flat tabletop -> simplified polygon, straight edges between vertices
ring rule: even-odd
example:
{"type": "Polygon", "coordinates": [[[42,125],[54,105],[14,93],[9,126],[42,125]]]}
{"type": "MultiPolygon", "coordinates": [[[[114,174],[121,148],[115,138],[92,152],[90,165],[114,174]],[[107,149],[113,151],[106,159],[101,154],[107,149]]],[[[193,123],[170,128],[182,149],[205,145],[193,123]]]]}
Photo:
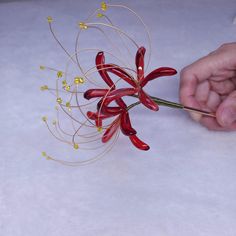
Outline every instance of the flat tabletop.
{"type": "MultiPolygon", "coordinates": [[[[127,138],[121,135],[112,150],[102,159],[90,165],[72,168],[46,159],[41,155],[41,151],[52,152],[56,155],[74,155],[74,150],[66,148],[51,137],[41,119],[44,114],[53,119],[55,102],[51,98],[40,91],[40,86],[52,78],[48,78],[49,74],[39,70],[40,64],[60,68],[66,64],[67,57],[54,40],[47,25],[46,17],[50,15],[55,19],[55,32],[66,47],[72,49],[75,38],[77,22],[85,19],[92,10],[100,6],[100,1],[60,0],[52,1],[40,0],[4,1],[0,1],[0,51],[1,91],[0,96],[1,106],[0,127],[0,236],[94,236],[145,236],[204,236],[236,236],[236,133],[209,131],[195,122],[183,111],[161,107],[157,113],[145,109],[139,108],[134,111],[131,118],[139,134],[151,147],[149,151],[145,152],[135,149],[127,138]]],[[[236,25],[232,23],[236,14],[235,0],[204,0],[196,1],[178,0],[136,1],[121,2],[135,10],[143,19],[151,32],[152,50],[150,69],[162,66],[171,66],[179,72],[182,68],[214,50],[224,43],[236,41],[236,25]]],[[[178,102],[179,73],[173,77],[161,78],[154,82],[146,90],[151,94],[169,100],[178,102]]],[[[125,13],[114,12],[113,17],[120,22],[122,28],[132,35],[138,30],[127,19],[125,13]]],[[[74,159],[80,160],[79,149],[74,159]]],[[[96,39],[88,38],[92,41],[96,43],[96,39]]],[[[118,0],[110,3],[119,4],[118,0]]],[[[140,32],[140,40],[144,37],[140,32]]]]}

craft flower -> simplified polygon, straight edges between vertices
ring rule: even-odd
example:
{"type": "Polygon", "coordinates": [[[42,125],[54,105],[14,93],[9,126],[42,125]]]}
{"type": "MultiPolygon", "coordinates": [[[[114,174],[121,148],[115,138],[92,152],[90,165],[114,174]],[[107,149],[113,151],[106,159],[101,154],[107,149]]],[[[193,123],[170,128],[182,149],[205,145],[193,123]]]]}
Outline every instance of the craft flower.
{"type": "Polygon", "coordinates": [[[135,88],[133,96],[136,92],[139,99],[142,104],[148,108],[155,111],[159,110],[158,104],[153,101],[147,93],[143,89],[146,84],[150,81],[163,76],[169,76],[174,75],[178,72],[174,69],[169,67],[163,67],[155,69],[146,76],[144,76],[144,58],[146,50],[144,47],[140,47],[137,52],[135,58],[137,78],[133,77],[123,69],[117,65],[113,64],[105,64],[105,57],[103,52],[98,52],[96,59],[96,65],[99,72],[104,81],[113,89],[115,89],[115,86],[108,74],[110,72],[116,75],[125,81],[134,88],[135,88]]]}
{"type": "Polygon", "coordinates": [[[75,40],[74,53],[66,49],[54,32],[52,26],[54,22],[52,17],[47,18],[50,30],[55,40],[68,57],[68,61],[64,70],[60,70],[45,66],[40,66],[40,69],[54,71],[55,75],[53,86],[47,85],[40,86],[42,91],[48,91],[55,97],[56,107],[56,118],[50,123],[45,115],[42,119],[52,136],[65,144],[72,146],[77,151],[79,149],[82,160],[70,160],[71,156],[70,154],[66,160],[63,158],[56,158],[43,151],[42,154],[46,159],[56,161],[62,164],[73,166],[87,164],[97,160],[109,152],[115,144],[121,131],[124,135],[129,138],[133,145],[139,149],[144,150],[148,150],[149,146],[137,137],[137,131],[131,126],[130,111],[133,107],[141,104],[152,111],[157,111],[160,105],[192,111],[207,115],[214,116],[214,114],[209,113],[151,96],[144,90],[146,85],[151,81],[157,78],[165,76],[171,76],[177,73],[175,69],[168,67],[162,67],[155,69],[146,75],[150,59],[151,51],[150,35],[146,25],[138,14],[127,6],[109,4],[102,2],[100,8],[95,10],[86,20],[78,23],[79,29],[75,40]],[[133,32],[132,36],[119,27],[120,17],[117,23],[110,18],[108,13],[110,8],[126,10],[138,23],[141,29],[137,33],[133,32]],[[146,36],[147,41],[137,43],[140,34],[145,37],[146,36]],[[114,63],[105,63],[105,53],[109,61],[114,61],[114,63]],[[84,41],[82,35],[89,31],[91,34],[86,36],[84,41]],[[127,97],[131,97],[136,100],[132,104],[127,97]],[[87,42],[96,44],[88,48],[87,42]],[[88,151],[92,151],[92,156],[87,157],[88,151]],[[71,69],[71,64],[75,67],[71,69]]]}
{"type": "Polygon", "coordinates": [[[98,127],[102,126],[102,120],[114,116],[119,115],[111,124],[106,130],[102,138],[102,142],[108,142],[118,129],[120,127],[123,134],[129,137],[133,144],[138,148],[144,150],[148,150],[149,146],[143,142],[135,135],[136,131],[132,127],[130,121],[129,115],[127,110],[127,106],[122,99],[122,97],[127,96],[132,96],[137,94],[140,102],[148,108],[157,111],[158,107],[157,103],[152,100],[144,91],[143,88],[149,81],[162,76],[173,75],[177,73],[176,70],[168,67],[159,68],[153,71],[146,77],[144,75],[144,56],[146,51],[144,47],[140,47],[136,54],[136,58],[137,78],[135,79],[124,70],[120,67],[114,64],[105,64],[105,57],[103,52],[99,52],[96,57],[96,66],[99,73],[110,89],[91,89],[85,92],[84,97],[87,99],[102,97],[97,107],[98,111],[96,113],[88,112],[88,118],[95,120],[98,127]],[[134,88],[116,89],[116,87],[109,75],[108,72],[112,73],[125,81],[134,88]],[[114,101],[119,105],[116,107],[109,107],[109,104],[114,101]]]}
{"type": "Polygon", "coordinates": [[[150,73],[145,77],[144,74],[144,58],[146,49],[144,47],[140,47],[137,52],[135,60],[137,72],[137,77],[135,78],[119,66],[115,64],[105,64],[105,57],[103,52],[98,53],[95,60],[97,69],[100,75],[104,81],[111,89],[91,89],[85,92],[84,97],[88,99],[101,97],[102,99],[98,102],[97,109],[97,113],[88,112],[87,114],[89,119],[95,120],[97,126],[100,127],[102,126],[102,120],[109,118],[113,116],[118,116],[111,124],[106,130],[102,138],[102,141],[105,142],[109,141],[112,136],[116,133],[119,127],[120,127],[123,134],[129,137],[132,143],[138,148],[142,150],[148,150],[149,146],[143,142],[136,136],[136,132],[131,126],[129,115],[127,107],[122,98],[126,96],[137,96],[142,104],[151,110],[158,111],[158,105],[148,94],[144,92],[143,87],[150,81],[159,77],[173,75],[177,73],[175,69],[167,67],[163,67],[156,69],[150,73]],[[116,89],[116,86],[113,81],[109,75],[109,72],[117,76],[127,82],[133,88],[126,88],[116,89]],[[114,100],[118,106],[114,107],[110,107],[109,104],[113,102],[114,100]]]}

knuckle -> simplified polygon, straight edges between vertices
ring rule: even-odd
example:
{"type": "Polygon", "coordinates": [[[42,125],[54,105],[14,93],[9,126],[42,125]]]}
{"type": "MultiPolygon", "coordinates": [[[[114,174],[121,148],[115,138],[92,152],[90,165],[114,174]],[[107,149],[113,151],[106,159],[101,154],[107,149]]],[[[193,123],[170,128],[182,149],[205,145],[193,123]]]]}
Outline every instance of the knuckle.
{"type": "Polygon", "coordinates": [[[229,43],[225,43],[220,46],[219,49],[226,50],[230,50],[233,48],[231,47],[236,47],[236,43],[235,42],[231,42],[229,43]]]}
{"type": "Polygon", "coordinates": [[[188,65],[187,67],[183,68],[180,73],[180,77],[183,78],[188,77],[189,74],[191,74],[191,69],[188,65]]]}

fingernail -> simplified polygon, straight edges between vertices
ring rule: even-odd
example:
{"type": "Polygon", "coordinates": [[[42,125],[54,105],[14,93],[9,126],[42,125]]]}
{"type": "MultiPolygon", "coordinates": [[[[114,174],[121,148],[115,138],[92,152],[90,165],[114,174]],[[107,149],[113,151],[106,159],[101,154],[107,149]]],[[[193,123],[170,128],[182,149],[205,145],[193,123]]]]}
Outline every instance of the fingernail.
{"type": "Polygon", "coordinates": [[[223,126],[227,126],[231,125],[235,120],[236,122],[236,114],[234,110],[229,108],[225,108],[222,112],[221,118],[222,124],[223,126]]]}
{"type": "Polygon", "coordinates": [[[190,112],[190,115],[193,120],[197,122],[199,122],[201,120],[202,116],[201,114],[190,112]]]}

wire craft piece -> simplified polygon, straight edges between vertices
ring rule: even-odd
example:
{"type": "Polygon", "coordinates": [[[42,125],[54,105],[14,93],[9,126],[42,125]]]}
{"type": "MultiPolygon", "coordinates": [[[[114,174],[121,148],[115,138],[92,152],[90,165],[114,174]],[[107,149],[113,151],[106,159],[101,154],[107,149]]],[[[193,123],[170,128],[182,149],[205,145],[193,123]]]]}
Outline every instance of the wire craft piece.
{"type": "Polygon", "coordinates": [[[158,111],[161,105],[195,112],[214,117],[214,114],[151,96],[145,91],[145,86],[160,77],[167,76],[173,76],[178,72],[174,69],[169,67],[163,67],[157,68],[148,73],[147,72],[150,60],[151,52],[150,34],[146,25],[138,14],[127,6],[110,4],[102,2],[100,8],[96,9],[86,20],[78,23],[79,29],[76,37],[75,44],[74,53],[70,53],[62,44],[54,32],[52,27],[53,21],[52,16],[47,18],[50,30],[54,38],[69,58],[65,70],[59,70],[41,65],[39,69],[54,71],[56,74],[55,86],[43,85],[41,88],[42,91],[48,90],[55,98],[56,102],[56,114],[57,118],[50,124],[46,116],[42,118],[50,133],[58,140],[73,147],[79,154],[80,160],[71,160],[71,157],[58,159],[44,152],[41,153],[46,159],[51,160],[67,165],[74,166],[87,164],[99,159],[112,149],[118,138],[120,132],[129,139],[132,144],[137,148],[145,151],[149,150],[149,146],[137,136],[137,131],[132,127],[130,116],[130,110],[139,105],[153,111],[158,111]],[[144,35],[147,42],[147,54],[146,52],[145,43],[141,44],[136,42],[131,35],[126,32],[108,16],[107,11],[123,10],[127,11],[133,16],[135,21],[143,29],[142,40],[144,35]],[[86,44],[94,43],[96,47],[82,47],[83,42],[86,44]],[[93,157],[87,155],[88,151],[95,153],[93,157]],[[82,42],[82,35],[85,35],[85,40],[82,42]],[[87,60],[92,53],[92,59],[93,60],[87,60]],[[74,65],[74,70],[70,69],[71,65],[74,65]],[[96,46],[101,42],[101,47],[96,46]],[[91,61],[95,64],[89,65],[91,61]],[[86,57],[81,55],[86,53],[86,57]],[[91,34],[87,35],[89,30],[91,34]],[[66,121],[65,125],[61,124],[66,121]]]}

